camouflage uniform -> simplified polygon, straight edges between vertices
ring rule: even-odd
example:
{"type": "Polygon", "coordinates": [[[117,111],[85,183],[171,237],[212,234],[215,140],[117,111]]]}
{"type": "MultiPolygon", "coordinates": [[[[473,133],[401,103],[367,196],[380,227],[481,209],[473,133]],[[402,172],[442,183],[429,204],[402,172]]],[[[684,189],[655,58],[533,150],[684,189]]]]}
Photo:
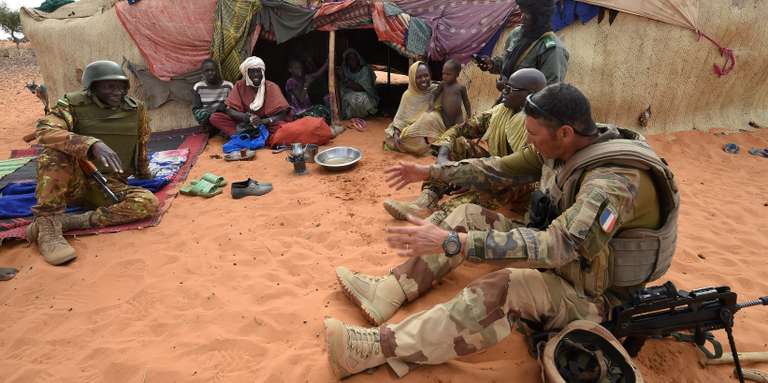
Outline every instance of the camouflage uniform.
{"type": "Polygon", "coordinates": [[[120,108],[115,111],[137,119],[137,136],[138,142],[132,158],[120,158],[124,168],[129,174],[107,174],[109,187],[118,195],[124,197],[121,202],[114,204],[105,197],[94,181],[84,175],[78,164],[78,159],[87,158],[92,145],[101,140],[97,137],[76,134],[79,119],[70,100],[75,97],[86,99],[102,110],[108,108],[96,98],[85,92],[72,93],[60,99],[50,113],[38,121],[37,130],[38,143],[44,148],[38,158],[36,198],[38,202],[33,208],[34,216],[49,216],[63,213],[67,205],[75,205],[96,210],[91,220],[94,225],[105,226],[127,223],[146,218],[156,213],[159,203],[156,197],[148,190],[138,187],[127,186],[126,177],[133,173],[140,178],[150,178],[147,146],[151,132],[144,105],[133,98],[126,97],[120,108]]]}
{"type": "MultiPolygon", "coordinates": [[[[497,157],[503,157],[520,150],[525,143],[527,135],[525,131],[525,116],[523,112],[515,112],[500,103],[492,108],[475,116],[465,124],[457,125],[445,131],[432,145],[436,147],[446,146],[450,148],[449,156],[452,161],[457,161],[474,158],[497,157]],[[502,137],[497,144],[490,136],[502,137]]],[[[441,202],[429,220],[437,224],[443,221],[451,211],[463,204],[477,204],[490,209],[495,210],[520,204],[526,205],[531,190],[536,186],[532,183],[524,185],[509,186],[515,183],[501,181],[498,187],[487,190],[474,190],[454,196],[445,201],[441,202]]],[[[422,189],[428,189],[440,196],[447,194],[451,189],[449,182],[433,179],[422,184],[422,189]]]]}
{"type": "MultiPolygon", "coordinates": [[[[601,166],[583,172],[575,202],[542,231],[526,227],[499,214],[475,205],[465,205],[450,213],[443,226],[467,234],[466,257],[474,261],[503,261],[505,268],[482,277],[470,284],[451,300],[409,317],[397,324],[385,324],[379,328],[382,351],[387,362],[400,377],[412,367],[420,364],[436,364],[492,346],[511,333],[512,323],[522,319],[541,323],[545,329],[558,329],[579,318],[602,323],[610,306],[624,300],[633,289],[641,287],[619,288],[611,285],[608,267],[613,255],[608,243],[617,232],[631,228],[657,228],[660,223],[660,207],[651,177],[646,171],[625,167],[601,166]],[[616,225],[607,229],[601,226],[600,217],[607,209],[617,217],[616,225]]],[[[562,164],[543,160],[533,149],[528,148],[514,155],[501,158],[475,159],[430,168],[432,179],[453,181],[458,184],[475,184],[480,188],[487,188],[513,180],[526,183],[538,175],[545,182],[548,176],[556,175],[562,164]]],[[[463,261],[460,256],[451,258],[439,254],[412,258],[392,271],[409,302],[431,290],[433,285],[463,261]]]]}
{"type": "Polygon", "coordinates": [[[490,72],[496,74],[502,74],[507,78],[512,75],[515,71],[524,68],[535,68],[541,71],[545,76],[548,84],[563,82],[566,76],[569,57],[569,53],[559,38],[552,31],[543,35],[528,48],[523,54],[516,65],[505,68],[505,60],[522,36],[522,26],[519,26],[511,32],[505,43],[506,56],[492,58],[493,66],[490,72]],[[502,69],[509,69],[503,73],[502,69]]]}

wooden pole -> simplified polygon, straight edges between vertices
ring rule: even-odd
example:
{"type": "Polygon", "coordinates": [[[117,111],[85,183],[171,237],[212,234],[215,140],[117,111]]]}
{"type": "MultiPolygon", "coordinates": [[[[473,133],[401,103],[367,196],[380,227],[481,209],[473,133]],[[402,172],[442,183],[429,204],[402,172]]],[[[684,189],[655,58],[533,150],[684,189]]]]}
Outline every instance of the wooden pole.
{"type": "Polygon", "coordinates": [[[336,88],[336,80],[335,51],[336,39],[334,30],[329,32],[328,74],[330,100],[330,104],[332,117],[332,125],[338,125],[340,122],[338,96],[336,88]]]}

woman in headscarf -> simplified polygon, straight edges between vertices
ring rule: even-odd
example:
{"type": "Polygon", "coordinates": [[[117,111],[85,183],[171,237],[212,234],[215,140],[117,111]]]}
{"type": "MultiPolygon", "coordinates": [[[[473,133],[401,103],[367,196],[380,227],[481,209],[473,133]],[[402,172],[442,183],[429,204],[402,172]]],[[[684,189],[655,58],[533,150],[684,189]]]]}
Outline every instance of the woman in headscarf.
{"type": "Polygon", "coordinates": [[[274,131],[278,123],[285,121],[288,117],[290,107],[279,86],[265,78],[265,63],[259,58],[254,56],[246,59],[240,66],[240,71],[242,75],[242,79],[236,82],[225,103],[227,107],[226,112],[218,112],[213,114],[209,120],[212,125],[228,136],[234,135],[240,130],[244,130],[251,126],[266,124],[270,132],[274,131]]]}
{"type": "Polygon", "coordinates": [[[384,146],[385,150],[397,151],[421,155],[426,153],[429,149],[429,145],[423,137],[401,137],[402,132],[415,123],[428,110],[432,92],[437,88],[431,81],[431,76],[427,66],[424,62],[418,61],[409,66],[409,83],[408,88],[402,96],[397,112],[389,126],[385,131],[384,146]]]}
{"type": "Polygon", "coordinates": [[[239,67],[244,78],[236,82],[226,101],[227,108],[226,113],[218,112],[213,114],[210,119],[210,123],[228,136],[234,135],[238,133],[263,124],[267,126],[270,134],[267,144],[271,146],[297,142],[301,143],[322,145],[328,142],[332,137],[333,133],[322,117],[305,117],[293,120],[290,107],[279,86],[265,78],[265,64],[259,57],[248,57],[239,67]]]}
{"type": "Polygon", "coordinates": [[[356,50],[350,48],[345,51],[342,56],[342,60],[341,77],[339,81],[342,104],[342,115],[344,119],[363,118],[377,113],[379,100],[375,87],[375,73],[356,50]]]}

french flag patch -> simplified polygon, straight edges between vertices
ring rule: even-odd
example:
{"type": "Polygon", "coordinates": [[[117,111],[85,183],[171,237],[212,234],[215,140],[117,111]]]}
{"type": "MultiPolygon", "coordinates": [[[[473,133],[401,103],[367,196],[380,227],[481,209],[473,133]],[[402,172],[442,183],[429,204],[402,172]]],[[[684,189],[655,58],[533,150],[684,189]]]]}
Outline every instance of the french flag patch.
{"type": "Polygon", "coordinates": [[[601,214],[599,219],[600,225],[602,229],[605,233],[611,233],[615,226],[618,218],[616,214],[610,207],[606,207],[601,214]]]}

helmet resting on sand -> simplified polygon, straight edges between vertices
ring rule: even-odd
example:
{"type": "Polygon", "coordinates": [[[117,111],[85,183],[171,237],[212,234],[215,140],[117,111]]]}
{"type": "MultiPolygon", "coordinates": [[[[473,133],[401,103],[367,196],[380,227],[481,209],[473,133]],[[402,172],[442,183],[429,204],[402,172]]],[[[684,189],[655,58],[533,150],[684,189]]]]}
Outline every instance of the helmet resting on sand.
{"type": "Polygon", "coordinates": [[[643,380],[637,368],[621,344],[608,330],[596,323],[584,320],[577,320],[568,325],[559,333],[547,341],[542,357],[543,374],[547,383],[642,383],[643,380]]]}
{"type": "Polygon", "coordinates": [[[95,81],[109,80],[121,80],[126,81],[130,80],[120,65],[115,62],[106,60],[100,60],[88,64],[83,72],[82,79],[82,84],[84,89],[89,89],[95,81]]]}

